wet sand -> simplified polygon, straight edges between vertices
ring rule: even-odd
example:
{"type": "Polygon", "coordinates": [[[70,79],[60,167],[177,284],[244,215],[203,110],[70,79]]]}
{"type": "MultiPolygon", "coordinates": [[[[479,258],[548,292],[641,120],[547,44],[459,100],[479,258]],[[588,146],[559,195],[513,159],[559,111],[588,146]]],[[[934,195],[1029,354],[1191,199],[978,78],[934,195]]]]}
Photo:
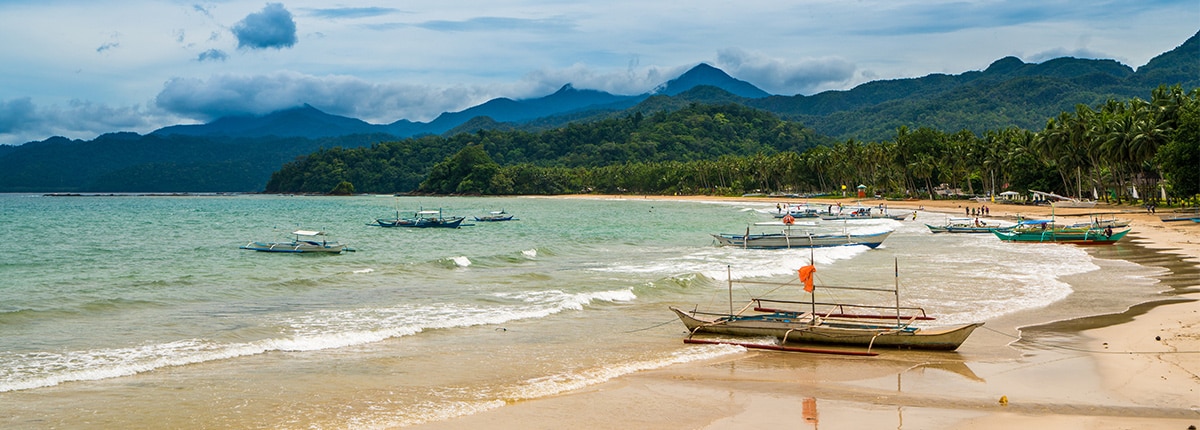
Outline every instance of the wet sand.
{"type": "MultiPolygon", "coordinates": [[[[955,352],[888,351],[875,358],[751,351],[728,359],[679,365],[629,375],[563,395],[514,403],[482,413],[416,426],[422,429],[537,429],[578,428],[733,429],[783,425],[795,428],[849,429],[870,428],[949,429],[1107,429],[1200,427],[1200,280],[1200,224],[1189,222],[1162,223],[1157,216],[1136,209],[1100,205],[1093,209],[1055,209],[1058,218],[1086,220],[1087,213],[1105,213],[1133,221],[1133,230],[1120,246],[1090,248],[1101,269],[1065,279],[1076,290],[1068,298],[1042,309],[1021,312],[990,321],[955,352]]],[[[886,205],[893,210],[921,210],[959,216],[980,203],[959,201],[919,201],[889,202],[866,200],[864,206],[886,205]]],[[[1049,216],[1051,208],[988,204],[991,218],[1049,216]]],[[[784,202],[798,199],[686,197],[632,197],[632,198],[784,202]]],[[[627,196],[571,196],[562,198],[631,198],[627,196]]]]}

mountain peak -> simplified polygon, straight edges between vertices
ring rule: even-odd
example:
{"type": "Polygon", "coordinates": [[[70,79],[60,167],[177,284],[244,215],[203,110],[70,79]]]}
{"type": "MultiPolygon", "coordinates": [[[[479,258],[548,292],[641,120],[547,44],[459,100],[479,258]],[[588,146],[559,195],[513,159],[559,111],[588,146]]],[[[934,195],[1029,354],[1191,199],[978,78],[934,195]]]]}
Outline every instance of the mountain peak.
{"type": "Polygon", "coordinates": [[[705,85],[719,88],[739,96],[749,98],[761,98],[769,96],[770,94],[745,81],[738,80],[730,76],[723,71],[706,63],[700,63],[677,78],[670,81],[654,90],[654,94],[671,95],[676,95],[696,87],[705,85]]]}

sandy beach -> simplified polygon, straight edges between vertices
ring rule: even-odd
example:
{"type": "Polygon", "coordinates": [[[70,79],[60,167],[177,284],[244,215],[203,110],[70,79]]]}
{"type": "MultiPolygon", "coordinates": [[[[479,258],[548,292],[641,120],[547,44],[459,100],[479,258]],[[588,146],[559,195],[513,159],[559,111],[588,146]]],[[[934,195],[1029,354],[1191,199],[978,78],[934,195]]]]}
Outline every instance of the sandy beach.
{"type": "MultiPolygon", "coordinates": [[[[536,429],[579,428],[734,429],[784,425],[796,428],[850,429],[869,428],[950,429],[1184,429],[1200,427],[1200,286],[1200,224],[1189,222],[1166,223],[1143,209],[1100,205],[1093,209],[1056,209],[1058,218],[1086,220],[1090,212],[1132,220],[1132,231],[1123,243],[1134,243],[1133,250],[1116,253],[1099,248],[1092,251],[1102,269],[1067,281],[1073,285],[1106,284],[1108,272],[1152,268],[1155,274],[1144,281],[1158,293],[1125,310],[1097,310],[1095,315],[1055,315],[1053,305],[1042,312],[1025,312],[990,321],[956,352],[889,351],[874,358],[752,351],[728,359],[684,364],[626,375],[604,383],[556,396],[513,403],[489,411],[417,426],[422,429],[536,429]]],[[[966,206],[979,207],[981,203],[962,201],[883,201],[861,200],[864,206],[886,205],[891,210],[918,210],[963,216],[966,206]]],[[[990,218],[1048,217],[1051,207],[989,204],[990,218]]],[[[560,198],[630,198],[798,203],[797,199],[585,195],[560,198]]],[[[1064,300],[1088,300],[1083,293],[1064,300]]],[[[844,199],[843,204],[859,204],[858,200],[844,199]]],[[[1113,285],[1112,292],[1119,295],[1121,285],[1113,285]]]]}

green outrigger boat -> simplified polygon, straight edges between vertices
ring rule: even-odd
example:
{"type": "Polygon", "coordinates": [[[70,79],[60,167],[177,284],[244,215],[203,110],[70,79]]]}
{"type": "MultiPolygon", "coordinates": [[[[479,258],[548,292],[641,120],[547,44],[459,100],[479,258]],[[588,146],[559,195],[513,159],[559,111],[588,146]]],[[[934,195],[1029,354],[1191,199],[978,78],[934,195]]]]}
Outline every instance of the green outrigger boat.
{"type": "Polygon", "coordinates": [[[1072,228],[1056,227],[1051,221],[1039,220],[1037,221],[1025,221],[1016,228],[1008,231],[995,230],[991,231],[1002,241],[1037,243],[1068,243],[1082,245],[1106,245],[1113,244],[1121,240],[1131,229],[1127,228],[1115,232],[1111,227],[1103,228],[1072,228]]]}

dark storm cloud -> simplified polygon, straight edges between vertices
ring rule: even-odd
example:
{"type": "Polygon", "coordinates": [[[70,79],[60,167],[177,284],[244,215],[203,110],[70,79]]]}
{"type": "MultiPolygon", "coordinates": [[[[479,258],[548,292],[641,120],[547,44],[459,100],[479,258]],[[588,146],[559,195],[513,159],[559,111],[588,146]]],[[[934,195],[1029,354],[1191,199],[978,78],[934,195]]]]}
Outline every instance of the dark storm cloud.
{"type": "Polygon", "coordinates": [[[35,119],[35,107],[30,96],[6,101],[0,101],[0,135],[9,134],[19,130],[23,127],[28,127],[30,122],[35,119]]]}
{"type": "Polygon", "coordinates": [[[262,11],[250,14],[233,26],[232,31],[237,39],[239,48],[260,49],[266,49],[271,48],[280,49],[293,46],[297,42],[296,25],[291,13],[280,3],[268,3],[262,11]]]}

